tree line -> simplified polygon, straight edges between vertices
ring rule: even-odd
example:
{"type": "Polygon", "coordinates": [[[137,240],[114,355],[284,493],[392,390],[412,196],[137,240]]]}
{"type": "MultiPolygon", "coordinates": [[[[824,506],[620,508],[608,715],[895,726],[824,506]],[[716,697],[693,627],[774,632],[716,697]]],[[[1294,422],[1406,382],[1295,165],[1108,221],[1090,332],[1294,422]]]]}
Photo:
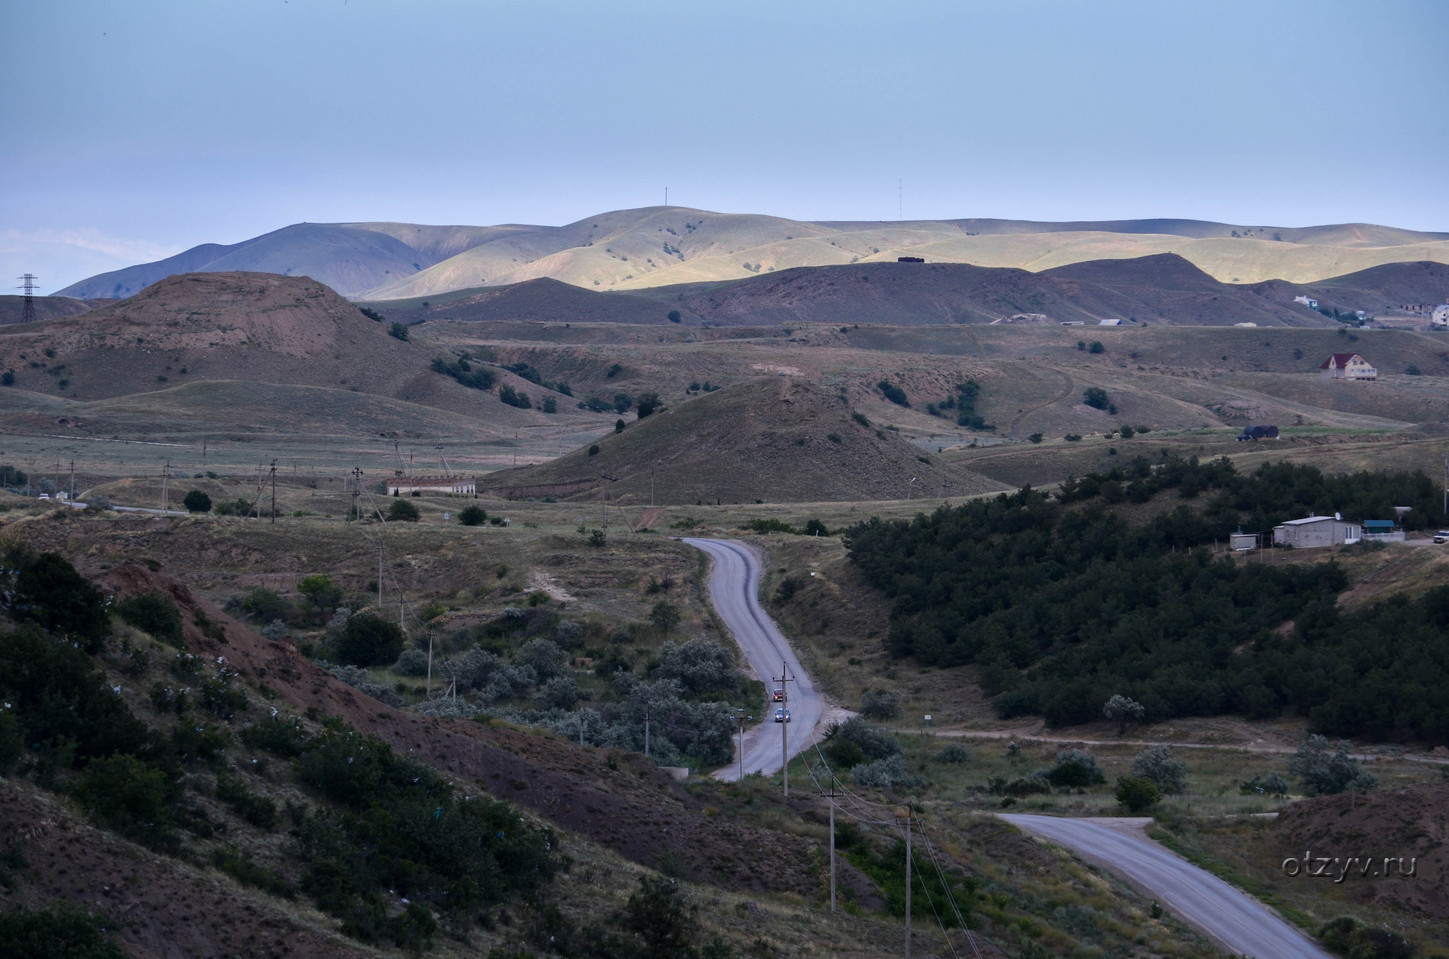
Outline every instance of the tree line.
{"type": "Polygon", "coordinates": [[[1118,470],[1070,481],[1056,498],[1030,488],[893,523],[872,519],[846,532],[850,558],[893,602],[887,646],[891,654],[942,668],[977,664],[982,685],[1001,716],[1041,715],[1056,726],[1098,719],[1103,701],[1120,692],[1144,705],[1148,720],[1232,712],[1265,719],[1289,709],[1308,716],[1322,732],[1383,738],[1449,738],[1449,589],[1434,590],[1417,599],[1395,598],[1354,613],[1341,613],[1335,604],[1348,579],[1337,563],[1246,566],[1202,548],[1240,525],[1261,528],[1308,511],[1359,510],[1378,516],[1384,504],[1413,505],[1420,522],[1443,522],[1424,474],[1360,473],[1329,477],[1310,467],[1271,463],[1244,477],[1225,460],[1205,464],[1169,456],[1157,465],[1139,459],[1118,470]],[[1130,522],[1113,504],[1124,500],[1148,501],[1171,490],[1186,499],[1212,493],[1203,510],[1183,504],[1143,522],[1130,522]]]}

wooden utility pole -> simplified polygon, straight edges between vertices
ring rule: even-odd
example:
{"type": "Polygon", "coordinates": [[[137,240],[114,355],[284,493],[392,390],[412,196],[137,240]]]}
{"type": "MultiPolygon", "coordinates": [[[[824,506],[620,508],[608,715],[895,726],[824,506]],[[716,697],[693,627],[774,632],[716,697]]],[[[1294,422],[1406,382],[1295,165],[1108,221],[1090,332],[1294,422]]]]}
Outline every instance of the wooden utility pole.
{"type": "Polygon", "coordinates": [[[826,794],[829,804],[830,854],[830,909],[832,913],[836,912],[836,840],[834,800],[837,795],[835,788],[835,782],[832,776],[830,792],[826,794]]]}
{"type": "Polygon", "coordinates": [[[271,464],[270,472],[271,484],[271,522],[274,526],[276,519],[276,460],[274,459],[271,464]]]}
{"type": "Polygon", "coordinates": [[[912,851],[911,847],[912,831],[912,810],[908,807],[904,822],[906,833],[906,855],[905,918],[906,926],[905,959],[910,959],[911,953],[911,936],[912,906],[911,902],[912,884],[912,851]]]}
{"type": "Polygon", "coordinates": [[[788,682],[793,681],[788,675],[786,665],[782,660],[782,676],[775,680],[780,683],[780,689],[782,693],[781,706],[782,752],[782,767],[784,795],[788,799],[788,764],[789,760],[788,745],[788,728],[789,724],[788,697],[788,682]]]}
{"type": "Polygon", "coordinates": [[[646,759],[650,758],[650,705],[646,701],[644,753],[646,759]]]}
{"type": "Polygon", "coordinates": [[[170,463],[168,459],[163,469],[162,498],[162,511],[163,515],[169,512],[169,485],[170,463]]]}
{"type": "Polygon", "coordinates": [[[742,711],[736,715],[739,731],[739,782],[743,784],[744,772],[744,752],[743,737],[745,729],[745,713],[742,711]]]}

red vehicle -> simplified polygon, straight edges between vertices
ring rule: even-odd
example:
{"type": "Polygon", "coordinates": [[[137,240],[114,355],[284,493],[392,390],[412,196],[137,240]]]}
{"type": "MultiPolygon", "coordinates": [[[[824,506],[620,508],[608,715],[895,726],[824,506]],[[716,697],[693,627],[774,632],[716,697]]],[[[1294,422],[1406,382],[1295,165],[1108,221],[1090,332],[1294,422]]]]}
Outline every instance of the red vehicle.
{"type": "Polygon", "coordinates": [[[784,688],[774,688],[772,696],[772,701],[776,702],[780,702],[784,701],[784,688]]]}

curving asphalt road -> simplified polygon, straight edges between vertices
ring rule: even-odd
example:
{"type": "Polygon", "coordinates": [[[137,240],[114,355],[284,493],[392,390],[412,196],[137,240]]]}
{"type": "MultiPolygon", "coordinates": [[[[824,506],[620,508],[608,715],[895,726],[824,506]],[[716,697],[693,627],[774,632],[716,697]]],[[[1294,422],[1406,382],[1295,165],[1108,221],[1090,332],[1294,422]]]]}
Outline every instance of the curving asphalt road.
{"type": "Polygon", "coordinates": [[[1002,819],[1077,852],[1125,876],[1136,885],[1145,889],[1176,917],[1198,928],[1219,942],[1230,954],[1266,959],[1333,959],[1332,955],[1254,898],[1186,861],[1132,829],[1123,829],[1124,820],[1069,819],[1039,815],[999,814],[1002,819]]]}
{"type": "MultiPolygon", "coordinates": [[[[788,703],[792,721],[785,725],[786,748],[791,757],[808,747],[824,711],[819,693],[775,623],[765,613],[757,600],[761,574],[758,557],[740,541],[686,538],[681,541],[705,552],[713,560],[708,585],[714,608],[735,638],[752,670],[772,690],[782,667],[791,680],[787,685],[788,703]]],[[[783,766],[780,726],[767,721],[752,732],[746,731],[744,750],[744,772],[771,774],[783,766]]],[[[740,777],[739,760],[715,773],[716,778],[733,782],[740,777]]],[[[770,703],[769,714],[773,715],[775,704],[770,703]]]]}

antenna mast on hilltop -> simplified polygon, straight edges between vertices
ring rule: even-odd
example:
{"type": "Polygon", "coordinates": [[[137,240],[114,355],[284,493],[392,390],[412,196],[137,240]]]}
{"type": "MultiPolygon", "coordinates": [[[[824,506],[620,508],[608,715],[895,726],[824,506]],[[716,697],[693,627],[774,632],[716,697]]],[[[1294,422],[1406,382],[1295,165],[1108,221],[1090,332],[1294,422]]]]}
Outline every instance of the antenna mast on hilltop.
{"type": "Polygon", "coordinates": [[[21,323],[31,323],[36,321],[33,299],[35,286],[38,277],[32,274],[27,273],[20,277],[22,284],[19,288],[23,290],[24,298],[21,323]]]}

